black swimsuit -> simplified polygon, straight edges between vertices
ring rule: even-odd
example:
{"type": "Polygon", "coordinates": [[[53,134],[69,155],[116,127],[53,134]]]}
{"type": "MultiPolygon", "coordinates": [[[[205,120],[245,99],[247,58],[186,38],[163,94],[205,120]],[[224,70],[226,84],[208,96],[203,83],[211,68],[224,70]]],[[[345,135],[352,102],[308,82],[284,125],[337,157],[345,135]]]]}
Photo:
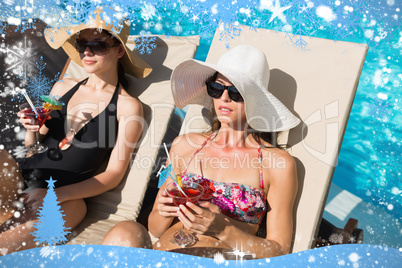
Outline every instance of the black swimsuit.
{"type": "Polygon", "coordinates": [[[100,113],[81,128],[74,137],[71,146],[64,150],[59,149],[59,142],[65,138],[65,133],[67,109],[68,102],[81,85],[87,81],[87,78],[77,84],[62,97],[61,101],[65,104],[61,110],[50,112],[51,119],[47,120],[45,124],[49,129],[43,142],[49,149],[47,152],[34,155],[21,161],[19,164],[20,169],[27,187],[40,188],[46,188],[48,184],[44,181],[52,177],[56,181],[55,188],[79,182],[89,178],[93,176],[103,162],[109,157],[117,139],[118,124],[116,110],[119,86],[119,82],[107,107],[100,113]]]}

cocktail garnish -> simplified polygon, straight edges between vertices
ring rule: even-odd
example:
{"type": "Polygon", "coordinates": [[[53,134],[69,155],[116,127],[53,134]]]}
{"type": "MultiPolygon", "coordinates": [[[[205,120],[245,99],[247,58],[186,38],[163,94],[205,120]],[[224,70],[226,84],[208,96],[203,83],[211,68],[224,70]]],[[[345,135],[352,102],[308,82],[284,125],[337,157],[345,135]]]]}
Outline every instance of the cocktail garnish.
{"type": "Polygon", "coordinates": [[[176,176],[177,182],[177,183],[180,187],[184,187],[183,186],[181,175],[177,174],[176,176]]]}
{"type": "Polygon", "coordinates": [[[49,110],[61,110],[64,103],[58,100],[60,99],[55,96],[51,95],[41,95],[41,99],[45,102],[43,105],[43,107],[49,110]]]}

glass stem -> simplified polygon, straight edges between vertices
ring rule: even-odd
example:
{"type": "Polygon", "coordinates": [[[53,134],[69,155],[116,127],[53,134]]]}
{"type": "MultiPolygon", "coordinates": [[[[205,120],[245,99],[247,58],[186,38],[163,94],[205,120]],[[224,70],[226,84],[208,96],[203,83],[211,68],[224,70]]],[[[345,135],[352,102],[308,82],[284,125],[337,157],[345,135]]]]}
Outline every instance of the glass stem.
{"type": "Polygon", "coordinates": [[[40,136],[39,129],[36,133],[35,131],[36,138],[36,142],[35,146],[38,146],[40,143],[40,136]]]}
{"type": "Polygon", "coordinates": [[[179,234],[180,232],[180,237],[182,237],[184,233],[184,226],[182,222],[180,229],[179,234]]]}

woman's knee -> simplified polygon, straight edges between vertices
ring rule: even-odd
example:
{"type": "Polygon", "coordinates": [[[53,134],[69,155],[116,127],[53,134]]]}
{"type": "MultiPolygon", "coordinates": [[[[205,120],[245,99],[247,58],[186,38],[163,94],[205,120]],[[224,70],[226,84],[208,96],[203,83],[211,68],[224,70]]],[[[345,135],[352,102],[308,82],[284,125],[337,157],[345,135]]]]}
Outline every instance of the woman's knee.
{"type": "Polygon", "coordinates": [[[79,199],[75,200],[67,201],[63,203],[61,203],[61,210],[63,210],[64,214],[63,218],[65,221],[65,226],[73,229],[74,228],[84,219],[87,212],[87,207],[85,201],[82,199],[79,199]]]}
{"type": "Polygon", "coordinates": [[[130,247],[152,248],[152,244],[148,232],[145,227],[140,224],[136,222],[130,221],[124,221],[119,223],[110,230],[106,235],[102,243],[104,245],[125,246],[130,247]]]}

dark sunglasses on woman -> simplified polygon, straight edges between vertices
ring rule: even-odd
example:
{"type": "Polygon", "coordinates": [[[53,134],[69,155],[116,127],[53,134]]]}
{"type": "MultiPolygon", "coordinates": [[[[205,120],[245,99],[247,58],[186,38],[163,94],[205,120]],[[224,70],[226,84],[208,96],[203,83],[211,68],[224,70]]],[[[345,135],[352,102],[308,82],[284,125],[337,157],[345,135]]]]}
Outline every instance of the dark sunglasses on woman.
{"type": "Polygon", "coordinates": [[[221,84],[214,81],[206,81],[207,91],[209,96],[213,98],[220,98],[225,90],[228,90],[229,98],[235,102],[244,102],[244,100],[240,93],[236,88],[235,86],[225,86],[221,84]]]}
{"type": "Polygon", "coordinates": [[[120,45],[121,44],[117,43],[111,46],[108,42],[104,41],[88,41],[84,39],[76,39],[75,43],[75,47],[78,52],[83,54],[87,47],[88,47],[93,54],[98,55],[106,55],[109,51],[111,47],[115,47],[120,45]]]}

